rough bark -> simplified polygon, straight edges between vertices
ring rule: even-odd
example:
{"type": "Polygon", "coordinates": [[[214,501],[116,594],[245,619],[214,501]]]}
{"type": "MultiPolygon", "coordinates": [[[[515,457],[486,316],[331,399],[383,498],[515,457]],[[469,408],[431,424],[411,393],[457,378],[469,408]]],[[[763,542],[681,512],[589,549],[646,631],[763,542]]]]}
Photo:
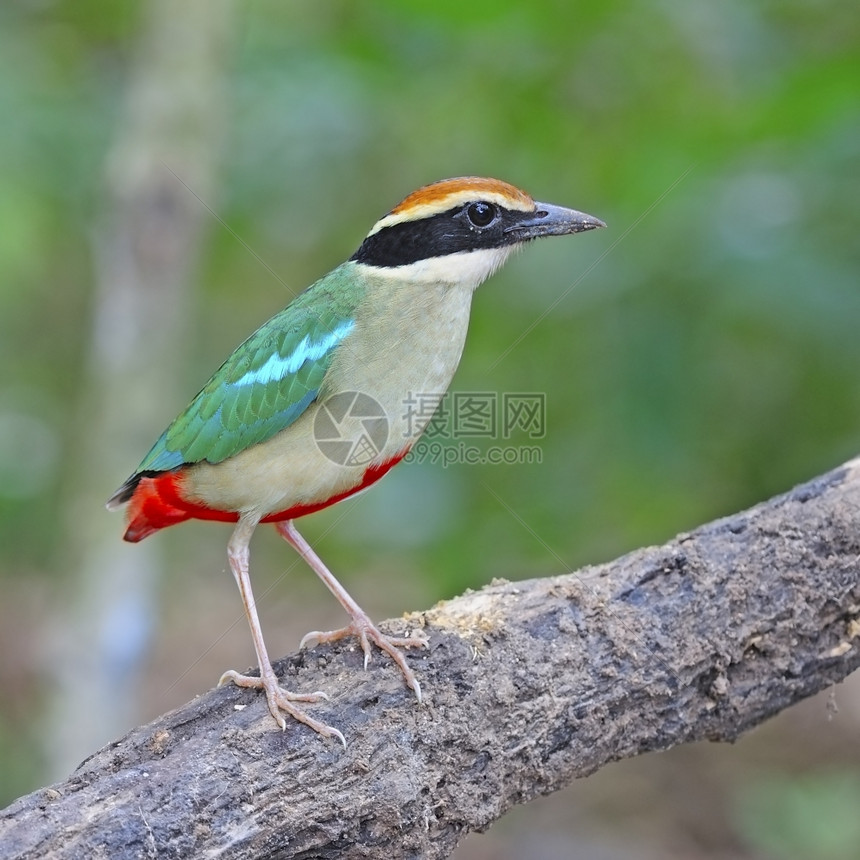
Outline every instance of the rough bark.
{"type": "Polygon", "coordinates": [[[291,722],[283,733],[276,729],[259,694],[231,687],[214,690],[105,747],[84,762],[68,780],[21,798],[0,814],[0,843],[4,857],[437,858],[447,856],[466,832],[484,829],[513,805],[554,790],[614,760],[699,739],[730,740],[773,714],[845,677],[860,661],[860,459],[750,510],[703,526],[668,543],[565,576],[516,583],[500,582],[387,625],[395,631],[421,627],[432,643],[427,653],[410,656],[425,690],[425,704],[418,706],[391,663],[380,658],[364,673],[359,652],[348,644],[291,656],[275,667],[294,690],[329,690],[332,701],[314,706],[314,714],[344,730],[347,750],[291,722]]]}

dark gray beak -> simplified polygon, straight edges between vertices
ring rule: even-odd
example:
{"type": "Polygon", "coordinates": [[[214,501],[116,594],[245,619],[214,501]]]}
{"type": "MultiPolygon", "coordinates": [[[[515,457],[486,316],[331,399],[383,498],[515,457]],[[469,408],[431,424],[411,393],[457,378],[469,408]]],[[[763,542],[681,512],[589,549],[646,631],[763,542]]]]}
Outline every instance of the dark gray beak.
{"type": "Polygon", "coordinates": [[[607,226],[604,222],[594,217],[578,211],[558,206],[537,202],[535,211],[531,213],[524,213],[522,220],[506,229],[505,233],[518,241],[547,236],[573,234],[607,226]]]}

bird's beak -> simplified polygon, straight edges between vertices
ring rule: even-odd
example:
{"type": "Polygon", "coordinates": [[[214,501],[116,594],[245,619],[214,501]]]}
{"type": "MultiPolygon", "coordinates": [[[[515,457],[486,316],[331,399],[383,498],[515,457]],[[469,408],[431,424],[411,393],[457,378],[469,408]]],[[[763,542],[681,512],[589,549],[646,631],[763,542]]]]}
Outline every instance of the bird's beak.
{"type": "Polygon", "coordinates": [[[544,236],[563,235],[586,231],[607,226],[598,218],[578,211],[558,206],[537,202],[535,211],[530,213],[524,213],[522,220],[504,230],[506,234],[511,234],[518,240],[526,240],[544,236]]]}

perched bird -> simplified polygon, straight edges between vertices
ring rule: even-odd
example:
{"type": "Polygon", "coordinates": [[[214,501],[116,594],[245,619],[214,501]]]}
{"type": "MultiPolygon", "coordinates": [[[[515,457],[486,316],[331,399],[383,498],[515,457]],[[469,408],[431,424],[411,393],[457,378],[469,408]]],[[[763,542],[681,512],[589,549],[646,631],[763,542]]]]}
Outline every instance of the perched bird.
{"type": "Polygon", "coordinates": [[[249,578],[249,542],[258,523],[272,523],[335,595],[352,620],[341,630],[308,633],[301,646],[357,635],[368,664],[372,642],[393,659],[420,701],[420,685],[399,649],[427,645],[421,637],[396,638],[382,634],[296,530],[294,520],[354,495],[378,480],[407,454],[431,417],[410,414],[407,405],[416,393],[442,395],[447,390],[462,355],[474,290],[500,267],[514,250],[537,237],[571,234],[605,226],[601,220],[577,211],[537,202],[516,187],[496,179],[469,177],[439,181],[414,191],[374,225],[352,257],[313,284],[242,343],[159,438],[135,471],[106,503],[111,511],[128,503],[127,541],[136,542],[164,528],[192,518],[236,523],[228,544],[228,560],[242,596],[260,668],[260,677],[227,671],[219,681],[264,690],[271,714],[283,730],[285,713],[325,736],[345,741],[340,731],[317,720],[296,704],[326,698],[323,693],[297,694],[280,687],[265,646],[249,578]]]}

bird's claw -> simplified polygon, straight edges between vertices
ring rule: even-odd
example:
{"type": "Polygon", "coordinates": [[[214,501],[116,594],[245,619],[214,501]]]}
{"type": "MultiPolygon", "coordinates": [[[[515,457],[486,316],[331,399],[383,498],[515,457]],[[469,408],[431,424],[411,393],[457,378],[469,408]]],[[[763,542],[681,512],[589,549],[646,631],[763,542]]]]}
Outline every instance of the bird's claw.
{"type": "Polygon", "coordinates": [[[303,723],[324,737],[336,737],[346,750],[346,742],[342,733],[337,729],[311,717],[303,710],[295,706],[292,702],[303,702],[312,703],[329,700],[329,696],[321,691],[306,694],[289,692],[278,684],[276,678],[243,675],[233,670],[227,670],[218,681],[219,687],[228,682],[244,688],[261,689],[265,692],[269,711],[282,731],[286,730],[286,722],[283,716],[283,712],[303,723]]]}
{"type": "Polygon", "coordinates": [[[371,658],[371,641],[390,656],[400,669],[408,686],[413,690],[419,703],[421,702],[421,691],[419,683],[413,671],[409,666],[399,648],[427,648],[429,644],[428,640],[422,636],[396,637],[385,635],[373,624],[367,615],[355,616],[350,624],[342,628],[330,631],[311,631],[301,639],[300,648],[312,648],[319,644],[329,643],[350,636],[357,636],[364,655],[364,668],[367,669],[371,658]]]}

